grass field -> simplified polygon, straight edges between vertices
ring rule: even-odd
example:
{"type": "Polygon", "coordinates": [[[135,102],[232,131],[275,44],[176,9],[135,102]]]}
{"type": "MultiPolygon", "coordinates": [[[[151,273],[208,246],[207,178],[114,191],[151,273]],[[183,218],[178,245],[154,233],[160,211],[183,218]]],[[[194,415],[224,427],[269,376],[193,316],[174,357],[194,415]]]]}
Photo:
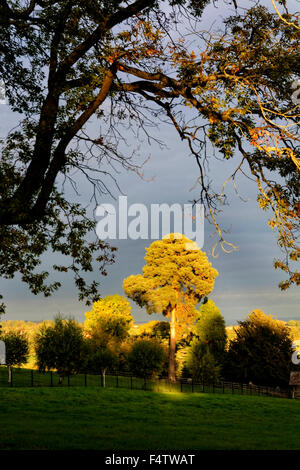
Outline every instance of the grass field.
{"type": "Polygon", "coordinates": [[[0,434],[0,449],[52,449],[138,450],[256,449],[300,449],[300,401],[266,397],[173,393],[159,393],[119,389],[87,388],[78,387],[70,388],[41,388],[0,388],[0,419],[2,432],[0,434]]]}

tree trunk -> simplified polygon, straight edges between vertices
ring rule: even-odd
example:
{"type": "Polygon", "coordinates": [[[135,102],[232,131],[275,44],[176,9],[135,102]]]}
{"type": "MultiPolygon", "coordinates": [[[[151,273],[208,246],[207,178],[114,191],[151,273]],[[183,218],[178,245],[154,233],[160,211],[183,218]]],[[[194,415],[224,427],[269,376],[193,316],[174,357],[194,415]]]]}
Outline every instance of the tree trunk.
{"type": "Polygon", "coordinates": [[[174,382],[176,381],[175,368],[175,361],[176,339],[176,308],[171,309],[170,324],[170,333],[169,354],[169,360],[168,377],[169,381],[174,382]]]}
{"type": "Polygon", "coordinates": [[[8,365],[8,383],[11,383],[12,375],[11,367],[12,366],[8,365]]]}

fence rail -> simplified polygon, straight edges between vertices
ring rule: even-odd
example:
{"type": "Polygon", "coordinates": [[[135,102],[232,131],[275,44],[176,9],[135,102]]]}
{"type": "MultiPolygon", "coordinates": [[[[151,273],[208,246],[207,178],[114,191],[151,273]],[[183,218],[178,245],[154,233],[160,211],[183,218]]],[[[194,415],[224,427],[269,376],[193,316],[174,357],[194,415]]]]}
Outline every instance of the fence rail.
{"type": "Polygon", "coordinates": [[[11,373],[9,378],[8,368],[2,366],[0,369],[0,387],[38,387],[42,386],[47,387],[68,387],[81,386],[85,387],[96,386],[102,387],[125,388],[135,390],[144,390],[162,392],[162,391],[190,393],[206,393],[239,394],[262,396],[270,396],[284,398],[291,398],[291,394],[289,389],[274,388],[261,386],[224,381],[216,383],[197,382],[191,379],[179,379],[174,382],[170,382],[167,378],[147,379],[138,378],[126,373],[109,373],[104,376],[100,374],[87,374],[83,373],[64,377],[62,383],[60,383],[60,378],[57,372],[51,371],[41,373],[36,370],[11,368],[11,373]]]}

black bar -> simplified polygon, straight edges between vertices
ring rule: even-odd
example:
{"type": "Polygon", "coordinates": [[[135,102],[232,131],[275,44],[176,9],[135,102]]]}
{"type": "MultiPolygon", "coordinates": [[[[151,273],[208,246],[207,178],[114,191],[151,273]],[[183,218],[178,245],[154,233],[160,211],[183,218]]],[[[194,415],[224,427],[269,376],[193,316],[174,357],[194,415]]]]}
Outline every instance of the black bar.
{"type": "Polygon", "coordinates": [[[87,375],[85,372],[84,377],[84,384],[86,388],[87,385],[87,375]]]}
{"type": "Polygon", "coordinates": [[[53,386],[53,373],[51,370],[50,375],[50,384],[52,388],[53,386]]]}
{"type": "Polygon", "coordinates": [[[33,370],[31,370],[31,387],[35,386],[34,385],[33,376],[33,370]]]}

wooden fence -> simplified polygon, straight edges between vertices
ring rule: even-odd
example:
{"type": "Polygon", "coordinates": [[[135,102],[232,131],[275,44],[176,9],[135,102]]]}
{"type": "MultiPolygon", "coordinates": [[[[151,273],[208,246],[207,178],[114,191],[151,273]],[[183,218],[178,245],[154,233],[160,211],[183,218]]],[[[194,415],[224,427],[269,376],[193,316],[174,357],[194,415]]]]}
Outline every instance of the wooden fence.
{"type": "Polygon", "coordinates": [[[0,387],[38,387],[42,386],[51,387],[69,387],[80,386],[87,387],[94,386],[120,388],[125,388],[135,390],[144,390],[162,392],[203,393],[236,394],[262,396],[270,396],[284,398],[291,398],[291,394],[289,389],[275,388],[224,381],[213,383],[201,382],[190,379],[179,379],[174,382],[170,382],[167,378],[147,379],[139,378],[126,373],[109,373],[104,376],[100,374],[77,374],[64,377],[61,384],[58,372],[52,371],[41,373],[35,370],[12,368],[11,373],[10,382],[7,367],[0,366],[0,387]]]}

